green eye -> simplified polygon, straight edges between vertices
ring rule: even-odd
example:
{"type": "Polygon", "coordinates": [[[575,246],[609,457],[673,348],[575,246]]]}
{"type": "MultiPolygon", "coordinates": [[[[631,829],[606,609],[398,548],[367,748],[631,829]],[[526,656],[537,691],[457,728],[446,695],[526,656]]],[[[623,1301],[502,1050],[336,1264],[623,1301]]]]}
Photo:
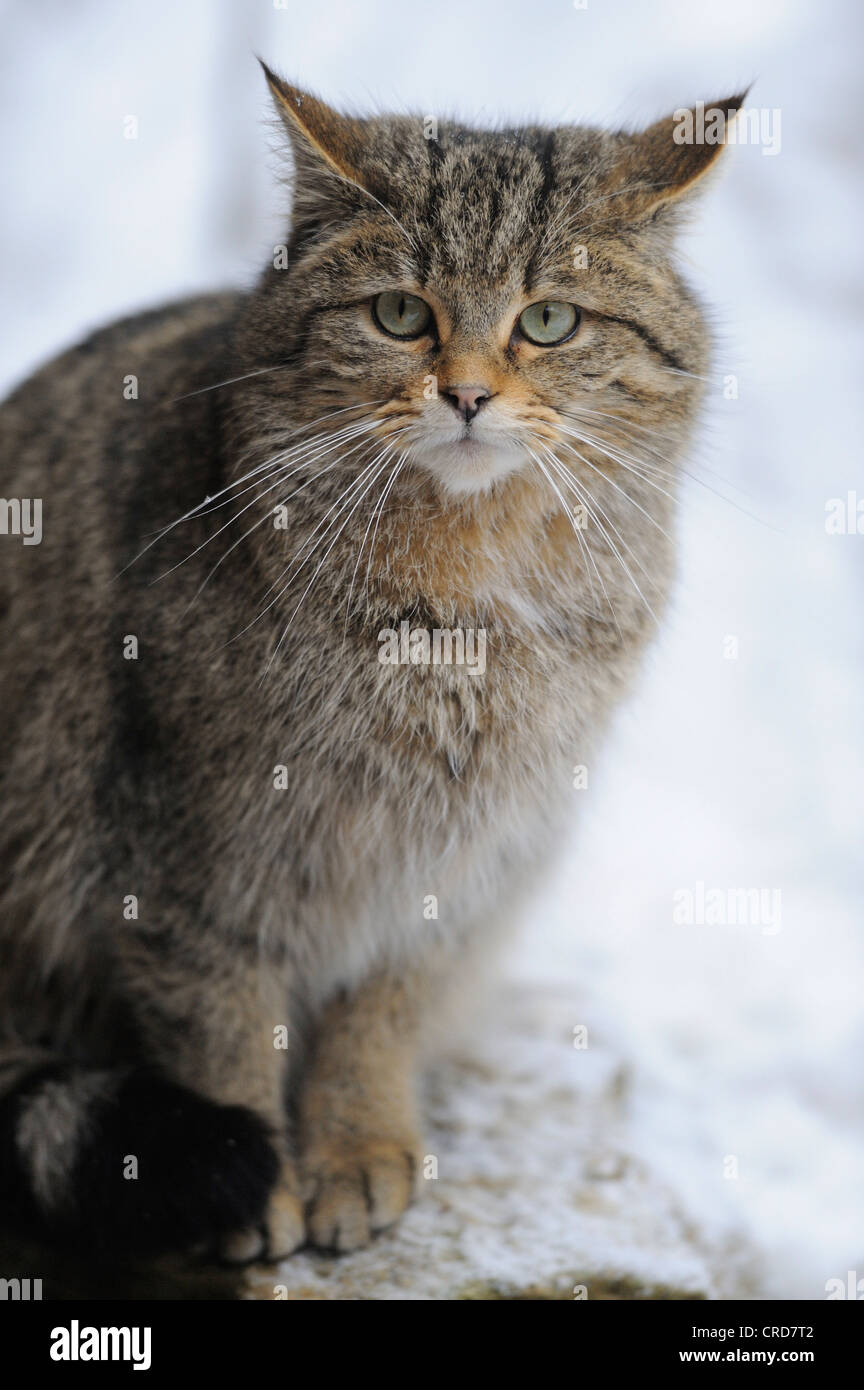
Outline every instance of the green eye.
{"type": "Polygon", "coordinates": [[[378,327],[389,335],[403,339],[414,339],[423,335],[431,323],[432,313],[428,304],[416,296],[398,291],[388,291],[377,296],[373,303],[373,316],[378,327]]]}
{"type": "Polygon", "coordinates": [[[527,307],[520,315],[517,326],[524,337],[533,344],[547,346],[560,344],[572,335],[578,326],[580,319],[580,311],[572,304],[559,301],[540,301],[527,307]]]}

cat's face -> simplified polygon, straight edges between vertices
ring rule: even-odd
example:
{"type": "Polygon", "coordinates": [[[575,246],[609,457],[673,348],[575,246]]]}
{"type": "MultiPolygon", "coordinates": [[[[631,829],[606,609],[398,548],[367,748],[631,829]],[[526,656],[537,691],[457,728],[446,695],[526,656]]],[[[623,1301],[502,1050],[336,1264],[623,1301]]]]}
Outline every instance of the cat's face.
{"type": "MultiPolygon", "coordinates": [[[[634,137],[575,128],[482,132],[400,116],[360,120],[344,117],[267,74],[292,139],[296,171],[293,228],[287,267],[266,276],[267,321],[277,347],[291,363],[294,411],[304,421],[332,411],[335,429],[353,408],[374,419],[373,440],[389,441],[394,456],[435,479],[445,495],[485,492],[509,473],[539,466],[558,445],[573,451],[579,421],[606,436],[617,420],[673,429],[689,423],[705,361],[706,336],[698,309],[672,268],[671,243],[679,202],[713,161],[719,146],[676,144],[671,118],[634,137]]],[[[741,105],[738,98],[722,105],[731,112],[741,105]]]]}

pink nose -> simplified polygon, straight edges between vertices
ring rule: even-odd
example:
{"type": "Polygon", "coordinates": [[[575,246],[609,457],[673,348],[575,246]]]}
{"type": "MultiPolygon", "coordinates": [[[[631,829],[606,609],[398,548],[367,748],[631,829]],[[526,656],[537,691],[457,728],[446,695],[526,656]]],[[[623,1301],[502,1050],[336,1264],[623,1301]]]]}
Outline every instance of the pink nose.
{"type": "Polygon", "coordinates": [[[489,399],[491,394],[488,389],[480,385],[469,384],[465,385],[459,385],[449,386],[442,394],[467,423],[471,421],[478,413],[482,404],[489,399]]]}

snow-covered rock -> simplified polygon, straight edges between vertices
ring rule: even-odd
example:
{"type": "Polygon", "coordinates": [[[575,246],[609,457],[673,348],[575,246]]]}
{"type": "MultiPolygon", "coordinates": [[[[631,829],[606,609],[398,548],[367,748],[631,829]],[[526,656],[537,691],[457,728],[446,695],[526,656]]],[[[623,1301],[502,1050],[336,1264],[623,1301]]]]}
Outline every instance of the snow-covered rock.
{"type": "Polygon", "coordinates": [[[500,997],[495,1026],[465,1052],[434,1071],[428,1086],[427,1172],[419,1199],[394,1230],[380,1235],[368,1249],[343,1257],[303,1251],[275,1268],[249,1274],[247,1297],[298,1300],[425,1300],[701,1298],[745,1293],[751,1285],[746,1250],[736,1242],[714,1249],[679,1211],[674,1195],[635,1150],[630,1125],[631,1073],[606,1039],[578,1034],[571,989],[515,987],[500,997]]]}

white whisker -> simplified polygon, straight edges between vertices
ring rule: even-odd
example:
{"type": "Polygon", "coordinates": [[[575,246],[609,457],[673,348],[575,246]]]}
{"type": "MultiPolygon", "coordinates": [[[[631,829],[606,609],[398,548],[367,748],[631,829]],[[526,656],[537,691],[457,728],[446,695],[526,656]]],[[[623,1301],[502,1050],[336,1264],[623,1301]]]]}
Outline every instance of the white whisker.
{"type": "MultiPolygon", "coordinates": [[[[216,571],[227,558],[240,544],[281,507],[286,505],[292,499],[327,473],[340,466],[358,449],[366,447],[367,441],[363,439],[335,460],[318,471],[292,492],[277,503],[275,508],[271,507],[229,547],[210,570],[189,603],[186,611],[193,605],[216,571]]],[[[284,475],[281,475],[274,486],[281,486],[290,477],[296,475],[300,468],[306,467],[311,460],[304,458],[301,463],[284,475]]],[[[257,501],[267,494],[261,494],[257,501]]],[[[265,491],[273,491],[272,487],[265,491]]]]}
{"type": "MultiPolygon", "coordinates": [[[[208,537],[186,556],[154,579],[151,584],[160,582],[190,560],[208,545],[242,515],[265,497],[283,484],[285,477],[280,471],[280,476],[261,493],[244,506],[215,532],[208,537]]],[[[378,421],[371,421],[358,428],[358,432],[364,433],[376,427],[378,421]]],[[[305,458],[290,472],[296,472],[308,462],[305,458]]],[[[319,454],[328,452],[332,445],[324,445],[319,454]]]]}
{"type": "Polygon", "coordinates": [[[306,597],[310,591],[317,576],[358,506],[387,465],[386,461],[379,465],[377,470],[353,504],[320,560],[290,617],[266,665],[262,680],[266,677],[277,656],[295,618],[306,597]]]}
{"type": "MultiPolygon", "coordinates": [[[[256,474],[266,469],[274,460],[270,458],[240,478],[233,481],[212,495],[208,497],[158,532],[154,538],[117,573],[115,579],[122,575],[167,534],[177,526],[198,514],[212,502],[256,474]]],[[[348,410],[360,409],[366,407],[359,405],[346,407],[329,413],[291,431],[284,438],[290,438],[294,435],[321,423],[325,420],[348,410]]],[[[380,400],[366,404],[379,404],[380,400]]],[[[302,443],[292,447],[297,448],[302,447],[302,443]]]]}
{"type": "MultiPolygon", "coordinates": [[[[540,458],[530,447],[528,451],[540,471],[555,493],[573,529],[584,555],[591,562],[602,589],[616,628],[620,636],[621,632],[613,606],[604,581],[597,565],[596,560],[580,530],[576,524],[571,511],[550,473],[540,458]]],[[[592,600],[596,601],[590,576],[590,571],[585,571],[591,586],[592,600]]],[[[538,444],[542,446],[542,442],[537,440],[538,444]]]]}
{"type": "Polygon", "coordinates": [[[659,622],[658,618],[613,540],[591,507],[591,502],[624,548],[649,580],[650,576],[604,511],[597,499],[586,487],[583,491],[571,473],[551,451],[544,445],[548,461],[561,478],[581,500],[588,510],[601,535],[615,556],[646,609],[655,621],[659,622]]]}

